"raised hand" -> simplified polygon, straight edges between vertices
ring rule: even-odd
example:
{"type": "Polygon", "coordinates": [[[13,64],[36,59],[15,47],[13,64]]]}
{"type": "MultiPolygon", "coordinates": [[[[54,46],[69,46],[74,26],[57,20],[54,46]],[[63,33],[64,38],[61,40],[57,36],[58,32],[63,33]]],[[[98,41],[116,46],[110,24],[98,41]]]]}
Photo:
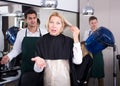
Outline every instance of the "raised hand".
{"type": "Polygon", "coordinates": [[[80,30],[79,28],[75,26],[71,26],[70,29],[73,34],[74,43],[75,42],[79,42],[79,38],[80,30]]]}

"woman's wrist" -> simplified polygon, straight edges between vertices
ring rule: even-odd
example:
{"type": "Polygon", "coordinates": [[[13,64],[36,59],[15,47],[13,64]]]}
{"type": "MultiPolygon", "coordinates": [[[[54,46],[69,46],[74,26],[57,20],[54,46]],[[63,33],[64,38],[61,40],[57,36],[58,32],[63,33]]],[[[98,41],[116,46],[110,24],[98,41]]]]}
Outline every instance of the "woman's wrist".
{"type": "Polygon", "coordinates": [[[78,35],[74,35],[73,40],[74,38],[74,43],[78,43],[79,42],[79,38],[78,35]]]}

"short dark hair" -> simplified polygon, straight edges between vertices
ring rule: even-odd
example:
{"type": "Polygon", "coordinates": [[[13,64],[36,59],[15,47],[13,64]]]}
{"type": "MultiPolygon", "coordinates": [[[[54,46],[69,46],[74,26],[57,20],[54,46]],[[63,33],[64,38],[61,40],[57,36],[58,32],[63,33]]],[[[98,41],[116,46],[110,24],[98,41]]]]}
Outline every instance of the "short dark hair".
{"type": "Polygon", "coordinates": [[[40,20],[41,19],[37,18],[37,24],[41,25],[40,24],[40,20]]]}
{"type": "Polygon", "coordinates": [[[96,19],[97,21],[97,17],[93,16],[89,17],[89,22],[92,20],[96,19]]]}
{"type": "Polygon", "coordinates": [[[25,13],[24,16],[26,20],[28,14],[35,14],[37,17],[37,15],[36,11],[32,9],[28,9],[25,13]]]}

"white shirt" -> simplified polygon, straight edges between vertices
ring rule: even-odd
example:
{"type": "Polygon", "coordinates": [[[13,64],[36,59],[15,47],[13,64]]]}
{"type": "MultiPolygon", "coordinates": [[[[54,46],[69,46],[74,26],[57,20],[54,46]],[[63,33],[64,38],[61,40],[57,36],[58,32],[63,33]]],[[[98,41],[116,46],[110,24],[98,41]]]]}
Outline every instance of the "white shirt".
{"type": "MultiPolygon", "coordinates": [[[[39,29],[35,32],[33,33],[28,30],[30,29],[25,28],[25,29],[21,29],[17,34],[16,40],[13,46],[13,49],[10,51],[11,52],[6,55],[9,57],[10,61],[22,52],[21,48],[23,39],[25,36],[26,29],[27,29],[27,37],[39,37],[40,35],[39,29]]],[[[42,33],[41,29],[40,30],[42,33]]],[[[46,33],[42,34],[43,35],[46,33]]]]}
{"type": "MultiPolygon", "coordinates": [[[[73,50],[73,56],[74,56],[72,60],[74,64],[81,64],[82,62],[82,56],[83,58],[81,47],[80,42],[76,43],[74,43],[73,50]]],[[[34,67],[34,71],[37,72],[42,72],[43,70],[43,69],[38,67],[35,62],[34,67]]]]}
{"type": "Polygon", "coordinates": [[[86,30],[83,37],[83,41],[86,41],[87,39],[93,32],[91,29],[87,29],[89,30],[86,30]]]}

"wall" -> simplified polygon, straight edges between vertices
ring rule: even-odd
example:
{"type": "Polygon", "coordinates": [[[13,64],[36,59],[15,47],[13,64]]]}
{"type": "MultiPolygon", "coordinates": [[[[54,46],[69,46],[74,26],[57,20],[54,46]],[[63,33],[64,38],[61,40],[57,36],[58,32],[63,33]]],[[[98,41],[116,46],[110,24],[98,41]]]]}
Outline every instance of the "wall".
{"type": "MultiPolygon", "coordinates": [[[[115,38],[115,43],[117,46],[117,50],[119,50],[114,54],[117,54],[117,52],[120,54],[120,47],[119,42],[120,44],[119,36],[118,36],[120,32],[119,28],[120,26],[119,22],[120,18],[119,16],[120,14],[119,7],[120,9],[120,1],[118,0],[113,0],[115,1],[111,0],[88,0],[90,1],[90,5],[95,9],[95,16],[97,16],[99,21],[99,26],[104,26],[108,28],[110,30],[111,30],[115,38]]],[[[105,86],[113,86],[113,48],[109,47],[103,51],[104,55],[105,69],[105,86]]],[[[81,39],[83,38],[83,34],[85,30],[89,28],[88,20],[88,16],[86,16],[80,15],[80,19],[81,39]]],[[[118,63],[116,64],[117,66],[116,65],[117,71],[117,86],[120,86],[120,72],[118,68],[118,63]]],[[[87,4],[87,0],[80,0],[80,12],[81,10],[81,9],[87,5],[86,2],[87,4]]],[[[118,62],[117,60],[116,62],[118,62]]]]}

